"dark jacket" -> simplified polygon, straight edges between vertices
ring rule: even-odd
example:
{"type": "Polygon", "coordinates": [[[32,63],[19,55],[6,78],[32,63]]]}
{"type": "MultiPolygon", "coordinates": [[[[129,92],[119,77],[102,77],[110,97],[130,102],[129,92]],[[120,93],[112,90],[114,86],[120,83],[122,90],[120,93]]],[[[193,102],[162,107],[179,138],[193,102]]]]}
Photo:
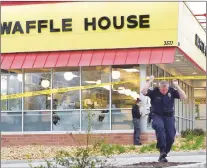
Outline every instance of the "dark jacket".
{"type": "Polygon", "coordinates": [[[141,115],[139,107],[137,104],[134,104],[132,107],[132,116],[133,120],[135,117],[136,119],[140,119],[141,115]]]}
{"type": "Polygon", "coordinates": [[[149,89],[147,95],[145,96],[149,96],[151,100],[151,112],[157,114],[157,115],[172,116],[174,113],[174,99],[180,99],[178,91],[171,87],[169,87],[169,90],[167,94],[166,95],[162,95],[157,87],[152,90],[149,89]]]}

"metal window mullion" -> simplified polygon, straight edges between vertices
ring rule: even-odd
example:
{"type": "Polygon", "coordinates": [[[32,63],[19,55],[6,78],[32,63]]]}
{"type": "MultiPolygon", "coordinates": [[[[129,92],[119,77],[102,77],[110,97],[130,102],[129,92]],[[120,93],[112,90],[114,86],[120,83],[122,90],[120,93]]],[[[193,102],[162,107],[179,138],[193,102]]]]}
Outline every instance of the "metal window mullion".
{"type": "Polygon", "coordinates": [[[112,80],[112,66],[110,66],[109,81],[110,85],[109,96],[109,116],[110,114],[109,118],[110,122],[109,120],[110,127],[110,130],[112,130],[112,84],[111,86],[112,80]]]}
{"type": "MultiPolygon", "coordinates": [[[[9,92],[9,85],[10,81],[9,80],[10,72],[8,72],[7,76],[6,80],[7,78],[7,95],[11,94],[9,92]]],[[[9,110],[9,99],[7,99],[6,104],[8,112],[9,110]]]]}
{"type": "Polygon", "coordinates": [[[80,65],[79,70],[79,74],[80,78],[78,79],[80,79],[79,86],[80,86],[79,93],[80,107],[79,113],[80,123],[80,130],[79,128],[80,132],[82,128],[82,88],[81,90],[82,81],[81,83],[82,77],[82,68],[80,65]]]}
{"type": "MultiPolygon", "coordinates": [[[[24,98],[23,97],[21,98],[22,102],[22,111],[21,109],[22,115],[22,132],[24,132],[24,98]]],[[[22,71],[22,93],[24,93],[25,87],[24,88],[25,80],[25,74],[23,69],[22,71]]]]}
{"type": "MultiPolygon", "coordinates": [[[[52,114],[53,106],[52,107],[53,99],[53,95],[51,91],[50,97],[51,97],[50,101],[51,105],[50,105],[51,119],[51,131],[53,131],[53,112],[52,114]]],[[[51,77],[50,81],[51,83],[51,89],[53,89],[53,70],[52,67],[50,72],[51,74],[50,73],[51,77]]]]}

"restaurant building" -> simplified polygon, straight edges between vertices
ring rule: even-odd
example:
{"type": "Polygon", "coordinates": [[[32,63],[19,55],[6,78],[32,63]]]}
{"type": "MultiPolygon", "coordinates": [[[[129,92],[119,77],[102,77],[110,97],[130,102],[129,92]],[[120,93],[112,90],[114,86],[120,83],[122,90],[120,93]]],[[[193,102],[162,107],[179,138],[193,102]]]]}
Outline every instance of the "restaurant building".
{"type": "MultiPolygon", "coordinates": [[[[105,137],[108,143],[132,144],[133,130],[131,108],[136,98],[140,95],[145,110],[151,103],[139,92],[145,83],[146,76],[164,77],[171,82],[167,77],[180,76],[205,76],[206,70],[206,33],[184,2],[70,2],[2,2],[1,29],[1,39],[2,43],[1,52],[1,120],[2,146],[36,144],[59,145],[78,145],[70,133],[82,140],[81,145],[86,141],[84,134],[88,127],[89,113],[92,132],[95,137],[105,137]],[[9,97],[5,95],[14,94],[18,95],[25,92],[34,92],[50,89],[56,89],[60,91],[40,94],[36,96],[23,95],[23,97],[9,97]],[[73,87],[73,89],[61,92],[60,89],[73,87]]],[[[185,101],[176,100],[175,106],[176,128],[178,133],[183,130],[194,128],[194,80],[179,80],[179,84],[189,98],[185,101]]],[[[142,117],[141,124],[142,135],[141,139],[143,143],[155,139],[154,132],[146,121],[146,117],[142,117]]],[[[154,81],[153,86],[157,86],[159,79],[154,81]]],[[[199,85],[202,80],[197,80],[195,84],[199,85]]]]}

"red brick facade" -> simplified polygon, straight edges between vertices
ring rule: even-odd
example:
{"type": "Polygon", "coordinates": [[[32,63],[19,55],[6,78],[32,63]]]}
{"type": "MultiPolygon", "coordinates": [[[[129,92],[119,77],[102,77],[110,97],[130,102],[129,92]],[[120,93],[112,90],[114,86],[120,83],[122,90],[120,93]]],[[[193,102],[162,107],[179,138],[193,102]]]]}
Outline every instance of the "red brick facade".
{"type": "MultiPolygon", "coordinates": [[[[87,140],[86,136],[88,135],[84,134],[21,134],[17,135],[13,134],[15,135],[2,135],[1,138],[1,145],[5,147],[8,146],[30,145],[34,144],[39,145],[63,145],[68,146],[85,145],[87,140]]],[[[113,143],[118,144],[133,144],[133,134],[131,133],[110,133],[106,134],[92,134],[89,142],[93,142],[97,140],[104,139],[106,143],[113,144],[113,143]]],[[[154,133],[145,133],[141,134],[141,139],[142,143],[146,143],[151,142],[156,139],[154,133]]]]}

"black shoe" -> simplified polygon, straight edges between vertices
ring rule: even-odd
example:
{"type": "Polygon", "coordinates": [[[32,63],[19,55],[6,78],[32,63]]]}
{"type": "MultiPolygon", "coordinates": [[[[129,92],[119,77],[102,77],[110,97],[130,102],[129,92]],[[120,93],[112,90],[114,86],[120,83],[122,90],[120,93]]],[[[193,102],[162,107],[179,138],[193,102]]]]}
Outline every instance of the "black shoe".
{"type": "Polygon", "coordinates": [[[169,157],[169,155],[168,155],[170,151],[165,151],[166,155],[166,157],[169,157]]]}
{"type": "Polygon", "coordinates": [[[160,153],[160,156],[158,160],[160,162],[168,162],[167,158],[166,160],[167,154],[165,152],[161,152],[163,153],[160,153]]]}

